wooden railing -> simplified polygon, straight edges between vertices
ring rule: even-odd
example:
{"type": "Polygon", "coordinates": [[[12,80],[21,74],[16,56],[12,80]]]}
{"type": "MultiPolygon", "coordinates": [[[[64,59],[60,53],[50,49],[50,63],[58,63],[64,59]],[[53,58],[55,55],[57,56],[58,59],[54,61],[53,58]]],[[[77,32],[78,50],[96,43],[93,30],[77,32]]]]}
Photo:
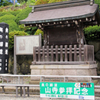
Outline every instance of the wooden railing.
{"type": "Polygon", "coordinates": [[[36,64],[74,64],[89,63],[95,63],[94,58],[94,47],[91,45],[82,45],[84,46],[80,45],[79,46],[75,45],[73,46],[71,45],[67,46],[67,45],[64,46],[60,45],[62,46],[58,46],[52,47],[54,46],[49,47],[49,46],[44,47],[44,45],[41,49],[41,47],[34,47],[33,52],[33,62],[31,63],[36,64]]]}

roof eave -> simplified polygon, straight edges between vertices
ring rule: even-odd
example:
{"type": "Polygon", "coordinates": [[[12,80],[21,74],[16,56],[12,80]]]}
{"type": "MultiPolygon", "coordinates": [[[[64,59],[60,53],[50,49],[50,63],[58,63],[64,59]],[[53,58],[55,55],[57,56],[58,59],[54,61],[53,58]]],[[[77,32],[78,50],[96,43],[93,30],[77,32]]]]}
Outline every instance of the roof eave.
{"type": "Polygon", "coordinates": [[[61,21],[74,20],[86,18],[94,16],[96,14],[97,10],[93,13],[92,13],[80,16],[70,17],[63,18],[51,19],[44,20],[34,21],[22,21],[24,20],[20,21],[20,24],[34,24],[43,23],[54,22],[61,21]]]}

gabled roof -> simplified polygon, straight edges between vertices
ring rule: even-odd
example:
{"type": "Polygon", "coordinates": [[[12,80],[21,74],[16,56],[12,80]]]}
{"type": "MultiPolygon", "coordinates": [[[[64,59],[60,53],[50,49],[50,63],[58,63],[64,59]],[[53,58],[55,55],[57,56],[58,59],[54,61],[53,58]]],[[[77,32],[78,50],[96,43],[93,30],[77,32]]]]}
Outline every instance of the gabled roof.
{"type": "Polygon", "coordinates": [[[27,18],[23,20],[20,21],[21,24],[31,24],[44,23],[53,22],[60,21],[75,20],[85,18],[92,17],[96,14],[99,16],[97,17],[96,17],[100,24],[100,21],[99,8],[97,4],[93,4],[91,7],[89,3],[90,0],[75,0],[77,1],[63,2],[50,4],[35,6],[33,10],[34,10],[33,14],[32,11],[27,18]]]}

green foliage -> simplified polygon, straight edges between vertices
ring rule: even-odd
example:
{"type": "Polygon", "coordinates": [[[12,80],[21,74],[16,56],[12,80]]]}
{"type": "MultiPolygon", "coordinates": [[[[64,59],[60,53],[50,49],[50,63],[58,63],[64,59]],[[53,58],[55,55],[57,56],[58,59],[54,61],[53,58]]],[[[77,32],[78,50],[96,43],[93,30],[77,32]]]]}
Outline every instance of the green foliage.
{"type": "Polygon", "coordinates": [[[100,0],[94,0],[95,3],[99,5],[99,9],[100,7],[100,0]]]}
{"type": "Polygon", "coordinates": [[[5,15],[11,15],[11,13],[9,12],[0,12],[0,17],[4,16],[5,15]]]}
{"type": "Polygon", "coordinates": [[[58,2],[67,1],[69,0],[49,0],[48,4],[49,3],[53,3],[58,2]]]}
{"type": "MultiPolygon", "coordinates": [[[[35,5],[45,4],[50,3],[60,2],[65,1],[69,1],[67,0],[37,0],[35,3],[35,5]]],[[[100,9],[100,1],[100,0],[94,0],[97,5],[98,3],[100,9]]]]}
{"type": "Polygon", "coordinates": [[[34,5],[36,1],[37,0],[28,0],[27,3],[29,5],[34,5]]]}
{"type": "Polygon", "coordinates": [[[50,1],[48,0],[37,0],[35,3],[35,5],[46,4],[50,1]]]}
{"type": "Polygon", "coordinates": [[[21,12],[21,10],[16,10],[18,11],[11,11],[10,13],[15,16],[21,12]]]}
{"type": "Polygon", "coordinates": [[[86,40],[100,40],[100,26],[96,25],[94,26],[90,26],[84,29],[84,33],[85,33],[86,40]]]}
{"type": "Polygon", "coordinates": [[[19,29],[19,28],[15,21],[13,20],[12,20],[3,21],[9,25],[9,32],[16,30],[17,32],[19,29]]]}
{"type": "Polygon", "coordinates": [[[7,23],[9,26],[9,32],[16,30],[19,30],[19,28],[16,22],[15,21],[15,16],[10,13],[6,14],[8,13],[5,14],[4,12],[2,15],[4,14],[4,16],[1,16],[0,19],[0,23],[3,22],[7,23]]]}
{"type": "Polygon", "coordinates": [[[30,0],[31,3],[35,3],[37,1],[35,0],[30,0]]]}
{"type": "Polygon", "coordinates": [[[20,5],[16,3],[15,6],[15,7],[19,7],[20,5]]]}
{"type": "Polygon", "coordinates": [[[0,5],[1,7],[1,5],[5,6],[13,4],[10,2],[7,1],[9,0],[1,0],[0,5]]]}
{"type": "Polygon", "coordinates": [[[3,22],[9,20],[15,20],[15,16],[10,14],[6,15],[5,15],[1,17],[0,18],[0,22],[3,22]]]}
{"type": "Polygon", "coordinates": [[[29,26],[24,26],[24,24],[20,24],[22,25],[19,25],[20,30],[22,31],[26,31],[28,27],[29,26]]]}
{"type": "Polygon", "coordinates": [[[35,3],[37,1],[35,0],[29,0],[26,2],[31,3],[35,3]]]}
{"type": "Polygon", "coordinates": [[[28,30],[24,31],[31,35],[34,35],[37,30],[37,27],[30,27],[26,29],[28,30]]]}
{"type": "Polygon", "coordinates": [[[28,35],[26,32],[22,31],[13,31],[9,33],[9,50],[12,50],[14,46],[14,35],[19,36],[23,36],[28,35]]]}
{"type": "Polygon", "coordinates": [[[37,29],[37,30],[34,35],[38,35],[41,34],[42,36],[42,38],[44,34],[42,30],[41,29],[37,29]]]}
{"type": "Polygon", "coordinates": [[[35,5],[45,4],[50,3],[60,2],[65,1],[69,1],[67,0],[37,0],[35,3],[35,5]]]}
{"type": "Polygon", "coordinates": [[[18,25],[19,23],[19,21],[24,19],[28,17],[29,13],[30,13],[32,8],[26,7],[28,8],[23,9],[16,17],[16,20],[15,20],[18,25]]]}
{"type": "Polygon", "coordinates": [[[21,31],[25,31],[27,33],[31,35],[34,35],[35,31],[36,33],[37,27],[34,27],[24,26],[24,24],[20,24],[22,25],[19,25],[19,27],[21,31]]]}
{"type": "Polygon", "coordinates": [[[3,5],[3,0],[0,0],[0,6],[3,5]]]}
{"type": "Polygon", "coordinates": [[[29,0],[17,0],[19,3],[26,2],[29,0]]]}

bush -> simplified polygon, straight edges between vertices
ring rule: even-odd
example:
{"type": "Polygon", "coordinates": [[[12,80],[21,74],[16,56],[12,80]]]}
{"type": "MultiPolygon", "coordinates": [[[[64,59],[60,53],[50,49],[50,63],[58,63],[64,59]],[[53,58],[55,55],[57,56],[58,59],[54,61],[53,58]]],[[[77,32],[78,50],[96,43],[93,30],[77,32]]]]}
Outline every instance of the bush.
{"type": "Polygon", "coordinates": [[[42,30],[41,29],[37,29],[37,30],[34,35],[38,35],[41,34],[42,36],[42,38],[44,34],[42,30]]]}
{"type": "Polygon", "coordinates": [[[16,30],[19,30],[19,28],[16,22],[15,21],[15,16],[10,14],[9,15],[5,15],[1,17],[0,18],[0,22],[4,22],[8,24],[9,26],[9,32],[16,30]]]}
{"type": "Polygon", "coordinates": [[[36,1],[37,0],[28,0],[27,3],[27,5],[34,5],[36,1]]]}
{"type": "Polygon", "coordinates": [[[25,31],[27,33],[31,35],[34,35],[35,31],[36,33],[37,27],[34,27],[24,26],[24,24],[20,24],[22,25],[19,25],[19,27],[21,31],[25,31]]]}
{"type": "Polygon", "coordinates": [[[99,5],[99,9],[100,7],[100,0],[94,0],[95,3],[99,5]]]}
{"type": "Polygon", "coordinates": [[[84,33],[85,33],[86,40],[100,40],[100,26],[96,25],[94,26],[90,26],[84,29],[84,33]]]}
{"type": "Polygon", "coordinates": [[[5,15],[13,15],[9,12],[0,12],[0,17],[4,16],[5,15]]]}
{"type": "Polygon", "coordinates": [[[32,9],[33,8],[31,8],[28,7],[24,9],[16,16],[16,20],[15,20],[18,25],[19,23],[19,21],[24,19],[27,18],[32,9]]]}
{"type": "Polygon", "coordinates": [[[5,15],[1,17],[0,18],[0,22],[6,21],[9,20],[15,20],[15,16],[10,14],[9,15],[5,15]]]}
{"type": "Polygon", "coordinates": [[[65,1],[69,1],[67,0],[37,0],[35,3],[35,5],[45,4],[50,3],[60,2],[65,1]]]}
{"type": "Polygon", "coordinates": [[[9,0],[0,0],[0,6],[4,5],[2,6],[12,5],[12,3],[10,2],[7,1],[9,0]]]}
{"type": "Polygon", "coordinates": [[[50,1],[48,0],[37,0],[35,3],[35,5],[46,4],[50,1]]]}
{"type": "Polygon", "coordinates": [[[69,0],[51,0],[47,3],[53,3],[58,2],[67,1],[69,0]]]}
{"type": "Polygon", "coordinates": [[[16,0],[20,3],[21,3],[25,1],[26,2],[29,0],[16,0]]]}
{"type": "Polygon", "coordinates": [[[24,26],[24,24],[20,24],[22,25],[19,25],[20,30],[22,31],[26,31],[28,27],[29,29],[29,26],[24,26]]]}
{"type": "Polygon", "coordinates": [[[26,32],[22,31],[13,31],[9,33],[9,49],[12,50],[14,46],[14,35],[19,36],[23,36],[28,35],[26,32]]]}
{"type": "Polygon", "coordinates": [[[19,14],[21,11],[22,10],[18,10],[16,11],[11,11],[10,13],[15,16],[19,14]]]}
{"type": "Polygon", "coordinates": [[[9,32],[16,30],[19,30],[19,28],[15,21],[13,20],[9,20],[5,21],[0,21],[3,22],[4,22],[8,24],[9,26],[9,32]]]}
{"type": "Polygon", "coordinates": [[[28,30],[24,31],[31,35],[34,35],[37,30],[37,27],[30,27],[26,29],[28,30]]]}

